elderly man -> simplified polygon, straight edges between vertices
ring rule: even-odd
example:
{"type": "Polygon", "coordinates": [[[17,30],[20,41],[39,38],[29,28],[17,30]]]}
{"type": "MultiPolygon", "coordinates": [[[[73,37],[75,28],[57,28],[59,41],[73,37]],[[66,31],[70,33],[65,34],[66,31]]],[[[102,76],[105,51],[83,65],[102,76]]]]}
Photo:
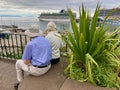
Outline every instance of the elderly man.
{"type": "Polygon", "coordinates": [[[16,65],[17,78],[18,82],[16,83],[14,87],[15,87],[16,90],[18,89],[19,82],[20,83],[23,79],[23,72],[27,72],[27,73],[35,76],[39,76],[45,73],[50,69],[51,65],[50,60],[51,62],[52,57],[52,53],[51,46],[49,42],[46,38],[42,36],[42,32],[40,31],[38,26],[36,25],[32,25],[29,29],[25,31],[25,34],[32,38],[33,39],[29,42],[27,44],[25,47],[24,52],[22,58],[22,60],[17,60],[16,65]]]}
{"type": "Polygon", "coordinates": [[[52,65],[58,63],[60,60],[60,48],[62,47],[62,43],[61,36],[57,31],[56,28],[56,24],[54,22],[50,21],[49,23],[48,21],[47,27],[47,31],[46,29],[47,33],[46,38],[48,39],[52,47],[52,58],[51,63],[52,65]]]}

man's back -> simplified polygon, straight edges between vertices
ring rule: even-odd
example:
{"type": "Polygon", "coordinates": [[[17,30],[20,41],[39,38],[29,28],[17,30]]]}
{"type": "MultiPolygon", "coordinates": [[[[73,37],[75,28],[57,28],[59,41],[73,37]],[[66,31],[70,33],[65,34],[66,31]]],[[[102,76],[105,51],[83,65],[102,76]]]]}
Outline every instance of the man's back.
{"type": "Polygon", "coordinates": [[[25,58],[29,60],[31,60],[32,65],[44,65],[50,62],[51,58],[51,47],[49,42],[46,38],[42,37],[36,37],[34,38],[33,38],[31,42],[27,43],[23,56],[23,60],[25,58]]]}
{"type": "Polygon", "coordinates": [[[55,31],[51,31],[51,33],[50,31],[46,37],[50,42],[52,47],[52,58],[59,58],[60,56],[60,50],[59,50],[61,46],[62,42],[61,38],[59,37],[61,37],[60,34],[55,31]]]}

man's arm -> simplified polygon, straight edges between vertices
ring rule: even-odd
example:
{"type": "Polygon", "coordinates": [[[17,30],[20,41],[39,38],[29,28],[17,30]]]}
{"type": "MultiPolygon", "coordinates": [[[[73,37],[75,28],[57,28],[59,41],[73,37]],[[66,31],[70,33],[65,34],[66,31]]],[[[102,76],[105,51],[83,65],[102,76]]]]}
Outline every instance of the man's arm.
{"type": "Polygon", "coordinates": [[[32,50],[32,46],[29,44],[28,43],[25,47],[22,58],[24,63],[24,64],[29,65],[31,63],[32,53],[31,54],[32,50]]]}
{"type": "Polygon", "coordinates": [[[24,62],[24,64],[28,65],[32,62],[29,60],[23,60],[24,62]]]}

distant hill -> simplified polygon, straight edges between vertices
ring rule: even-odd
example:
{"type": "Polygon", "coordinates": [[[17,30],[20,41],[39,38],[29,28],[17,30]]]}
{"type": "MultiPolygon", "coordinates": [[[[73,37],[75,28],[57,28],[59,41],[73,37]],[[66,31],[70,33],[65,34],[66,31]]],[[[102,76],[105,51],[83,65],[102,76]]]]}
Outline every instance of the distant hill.
{"type": "Polygon", "coordinates": [[[35,15],[0,15],[0,17],[25,17],[23,16],[30,17],[35,17],[35,15]]]}
{"type": "Polygon", "coordinates": [[[0,15],[0,17],[21,17],[21,15],[0,15]]]}
{"type": "Polygon", "coordinates": [[[120,16],[120,8],[114,8],[112,9],[101,9],[99,15],[100,16],[106,16],[111,12],[110,16],[120,16]],[[112,12],[113,12],[113,13],[112,14],[112,12]]]}

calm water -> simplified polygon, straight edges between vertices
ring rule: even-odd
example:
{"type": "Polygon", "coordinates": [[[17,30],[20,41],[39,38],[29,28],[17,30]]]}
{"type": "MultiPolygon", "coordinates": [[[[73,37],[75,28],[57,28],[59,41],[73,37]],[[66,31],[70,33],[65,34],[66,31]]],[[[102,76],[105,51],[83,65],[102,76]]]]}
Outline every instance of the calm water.
{"type": "MultiPolygon", "coordinates": [[[[48,21],[38,21],[40,20],[36,17],[0,17],[0,25],[15,25],[19,27],[19,28],[26,29],[32,24],[38,24],[40,26],[40,30],[45,30],[47,25],[48,21]]],[[[71,30],[70,23],[62,22],[55,22],[57,27],[58,31],[71,30]]],[[[120,23],[114,23],[110,25],[110,24],[108,23],[106,23],[106,26],[111,25],[109,26],[111,26],[110,31],[111,31],[116,27],[120,26],[120,23]]]]}
{"type": "MultiPolygon", "coordinates": [[[[47,25],[48,21],[38,21],[40,20],[36,17],[1,17],[0,21],[0,25],[15,25],[19,27],[20,28],[25,29],[29,28],[30,25],[34,24],[38,24],[40,26],[40,30],[45,30],[47,25]]],[[[70,24],[69,23],[59,22],[55,22],[57,27],[58,31],[62,31],[70,29],[70,25],[69,27],[70,24]]]]}

